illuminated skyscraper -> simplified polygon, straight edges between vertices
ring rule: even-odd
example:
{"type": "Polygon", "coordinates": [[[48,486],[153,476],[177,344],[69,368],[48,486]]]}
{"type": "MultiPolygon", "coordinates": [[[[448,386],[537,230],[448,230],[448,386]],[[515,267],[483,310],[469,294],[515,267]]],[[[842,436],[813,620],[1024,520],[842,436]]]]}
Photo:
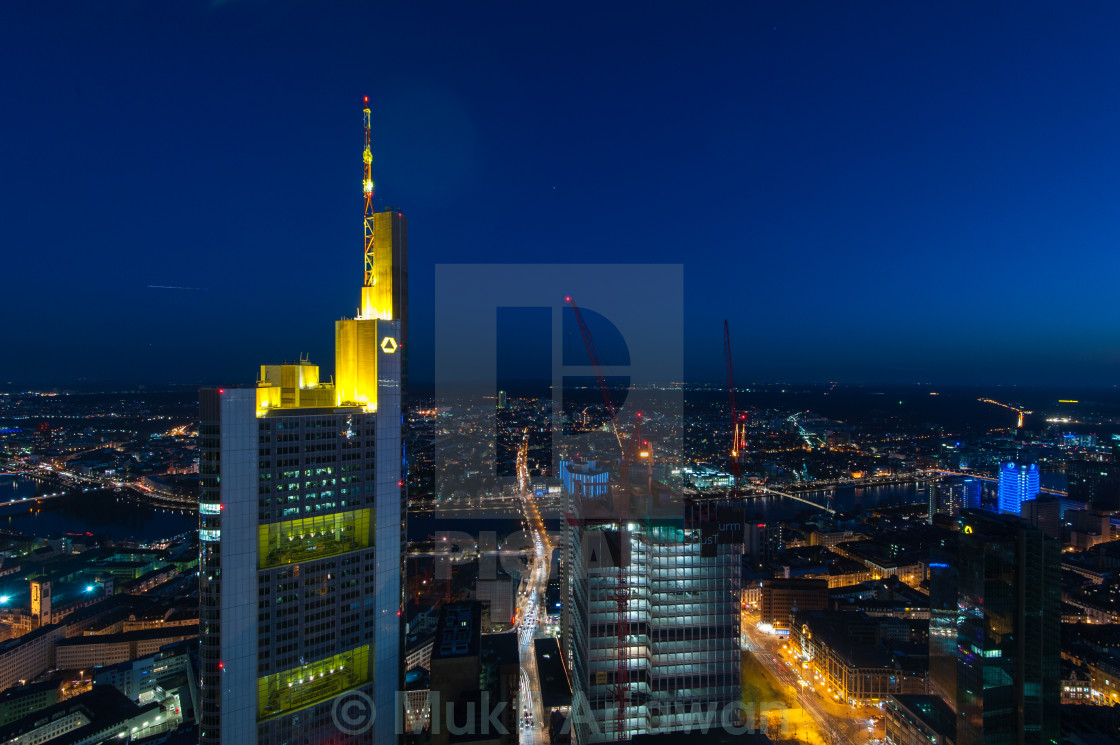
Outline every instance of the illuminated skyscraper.
{"type": "Polygon", "coordinates": [[[950,517],[955,517],[963,505],[964,497],[964,486],[958,482],[943,482],[933,481],[928,486],[928,495],[929,517],[931,521],[938,515],[950,517]]]}
{"type": "Polygon", "coordinates": [[[960,482],[963,489],[963,502],[962,507],[966,509],[980,509],[982,505],[982,479],[969,477],[964,479],[960,482]]]}
{"type": "Polygon", "coordinates": [[[740,590],[743,520],[741,508],[719,501],[679,501],[660,495],[661,506],[631,513],[643,516],[621,526],[614,518],[601,519],[599,502],[611,500],[608,495],[581,496],[569,492],[568,503],[573,519],[569,522],[564,580],[566,599],[562,614],[562,638],[568,655],[573,697],[573,733],[579,743],[627,741],[638,735],[687,731],[696,724],[695,712],[722,712],[741,698],[740,590]]]}
{"type": "Polygon", "coordinates": [[[405,220],[399,212],[372,213],[368,125],[369,109],[363,111],[366,128],[366,271],[358,317],[336,322],[336,382],[322,382],[318,366],[306,361],[262,366],[256,389],[207,389],[200,393],[201,496],[200,507],[201,744],[330,742],[395,743],[395,696],[401,685],[403,539],[405,527],[401,409],[405,318],[405,220]]]}
{"type": "Polygon", "coordinates": [[[959,520],[959,547],[931,564],[930,664],[931,689],[957,712],[957,745],[1055,745],[1059,742],[1061,582],[1060,544],[1017,517],[964,509],[959,520]]]}
{"type": "Polygon", "coordinates": [[[1027,464],[1019,465],[1009,462],[1002,465],[999,473],[998,494],[999,512],[1010,514],[1020,515],[1022,503],[1035,497],[1040,492],[1039,472],[1037,464],[1027,464]]]}
{"type": "Polygon", "coordinates": [[[947,481],[933,481],[928,485],[929,517],[932,522],[935,515],[942,515],[948,517],[956,517],[961,509],[978,509],[981,505],[981,479],[970,478],[954,479],[947,481]]]}

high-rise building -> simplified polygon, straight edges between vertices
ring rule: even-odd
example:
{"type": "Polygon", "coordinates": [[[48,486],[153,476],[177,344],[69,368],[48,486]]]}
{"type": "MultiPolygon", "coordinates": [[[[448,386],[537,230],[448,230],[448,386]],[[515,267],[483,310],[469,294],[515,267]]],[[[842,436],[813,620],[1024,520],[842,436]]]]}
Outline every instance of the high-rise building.
{"type": "Polygon", "coordinates": [[[1062,540],[1061,502],[1056,496],[1040,494],[1033,499],[1023,502],[1021,510],[1021,516],[1034,527],[1042,530],[1044,534],[1057,540],[1062,540]]]}
{"type": "Polygon", "coordinates": [[[1068,536],[1062,536],[1068,539],[1068,543],[1079,550],[1085,550],[1098,544],[1112,541],[1111,513],[1093,510],[1066,510],[1063,517],[1064,523],[1068,528],[1068,536]]]}
{"type": "Polygon", "coordinates": [[[568,495],[573,518],[569,523],[562,630],[570,671],[574,737],[579,743],[616,742],[655,732],[680,732],[696,725],[693,710],[718,712],[740,699],[740,577],[743,533],[742,516],[727,503],[679,501],[662,495],[652,499],[660,506],[642,510],[622,510],[636,519],[619,521],[617,509],[596,510],[589,502],[611,500],[611,495],[586,498],[568,495]]]}
{"type": "Polygon", "coordinates": [[[1021,507],[1022,503],[1033,498],[1038,494],[1040,489],[1038,464],[1026,464],[1018,465],[1012,462],[1002,464],[999,474],[998,489],[998,500],[999,512],[1017,515],[1021,514],[1021,507]]]}
{"type": "Polygon", "coordinates": [[[578,462],[565,459],[560,459],[558,467],[559,476],[564,487],[569,494],[578,494],[586,498],[597,498],[605,496],[609,490],[610,471],[597,465],[595,461],[578,462]]]}
{"type": "Polygon", "coordinates": [[[930,668],[931,689],[955,710],[957,722],[956,745],[1056,745],[1059,741],[1061,587],[1060,582],[1060,544],[1018,517],[965,509],[959,519],[959,544],[956,551],[931,564],[930,668]]]}
{"type": "Polygon", "coordinates": [[[961,509],[979,509],[981,505],[981,493],[982,481],[976,478],[968,477],[954,479],[947,481],[933,481],[928,485],[929,517],[931,521],[938,515],[954,518],[958,515],[961,509]]]}
{"type": "Polygon", "coordinates": [[[929,520],[933,520],[935,516],[940,515],[951,517],[955,517],[963,506],[965,490],[963,484],[953,481],[946,482],[932,481],[928,486],[928,494],[929,520]]]}
{"type": "Polygon", "coordinates": [[[403,542],[405,526],[401,400],[406,305],[404,219],[400,213],[372,213],[368,104],[363,112],[365,126],[366,270],[358,317],[336,322],[336,369],[333,383],[323,382],[318,366],[306,361],[262,366],[256,388],[207,389],[200,392],[200,553],[201,700],[200,743],[395,742],[395,693],[402,689],[403,542]],[[361,711],[379,713],[363,720],[361,711]]]}
{"type": "Polygon", "coordinates": [[[784,547],[783,526],[780,522],[760,523],[750,522],[745,525],[745,554],[756,564],[765,563],[773,560],[784,547]]]}
{"type": "Polygon", "coordinates": [[[1111,512],[1120,510],[1120,472],[1115,463],[1081,460],[1071,460],[1067,466],[1068,494],[1070,499],[1088,504],[1094,510],[1111,512]]]}
{"type": "Polygon", "coordinates": [[[982,490],[983,482],[980,478],[966,477],[960,481],[963,491],[963,502],[962,507],[966,509],[980,509],[982,505],[982,490]]]}
{"type": "Polygon", "coordinates": [[[448,603],[441,609],[430,661],[431,687],[431,744],[436,745],[475,740],[501,745],[515,745],[518,741],[517,710],[520,670],[516,632],[483,635],[481,606],[478,602],[448,603]]]}

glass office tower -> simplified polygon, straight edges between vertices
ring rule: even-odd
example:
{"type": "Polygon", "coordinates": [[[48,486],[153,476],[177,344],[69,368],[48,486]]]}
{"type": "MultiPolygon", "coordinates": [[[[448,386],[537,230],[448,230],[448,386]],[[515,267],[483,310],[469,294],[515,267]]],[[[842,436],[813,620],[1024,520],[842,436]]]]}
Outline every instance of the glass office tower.
{"type": "Polygon", "coordinates": [[[611,499],[605,495],[586,498],[569,494],[569,506],[575,518],[569,524],[565,569],[566,600],[562,621],[573,692],[574,737],[581,743],[625,741],[642,734],[690,731],[707,712],[715,712],[715,721],[741,697],[740,614],[740,579],[743,531],[741,512],[727,518],[728,503],[665,500],[664,509],[625,511],[635,518],[623,521],[597,510],[597,503],[611,499]]]}
{"type": "Polygon", "coordinates": [[[1060,544],[1016,517],[966,510],[960,516],[960,543],[954,559],[931,569],[930,667],[933,689],[955,709],[958,718],[957,745],[1055,745],[1059,742],[1060,666],[1060,544]],[[947,653],[955,647],[956,681],[946,681],[947,653]],[[954,619],[951,598],[956,596],[954,619]]]}

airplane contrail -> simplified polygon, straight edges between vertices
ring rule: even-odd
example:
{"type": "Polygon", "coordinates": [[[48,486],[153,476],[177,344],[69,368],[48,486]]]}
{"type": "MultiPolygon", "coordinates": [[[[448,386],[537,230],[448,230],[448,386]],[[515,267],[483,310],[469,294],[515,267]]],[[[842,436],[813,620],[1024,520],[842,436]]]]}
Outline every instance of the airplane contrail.
{"type": "Polygon", "coordinates": [[[187,287],[175,286],[152,285],[148,285],[148,288],[161,289],[183,290],[204,291],[208,291],[208,288],[187,287]]]}

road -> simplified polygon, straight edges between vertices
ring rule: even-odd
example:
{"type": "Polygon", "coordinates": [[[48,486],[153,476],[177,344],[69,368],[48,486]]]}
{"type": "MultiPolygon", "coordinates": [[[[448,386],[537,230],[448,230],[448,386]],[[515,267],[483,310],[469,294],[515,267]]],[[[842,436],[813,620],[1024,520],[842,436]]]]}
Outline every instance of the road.
{"type": "Polygon", "coordinates": [[[870,711],[827,702],[815,691],[809,682],[802,683],[802,677],[799,670],[791,669],[790,664],[784,660],[781,648],[786,640],[759,631],[748,615],[744,614],[743,627],[746,639],[744,645],[782,687],[793,692],[797,704],[803,708],[815,723],[824,742],[839,745],[867,745],[869,738],[867,723],[870,711]]]}
{"type": "Polygon", "coordinates": [[[517,456],[517,472],[520,494],[526,525],[532,537],[532,547],[527,575],[519,591],[517,614],[521,671],[521,687],[518,717],[520,732],[519,741],[525,745],[547,745],[548,739],[541,696],[540,679],[535,657],[533,639],[535,638],[548,580],[552,549],[532,491],[527,461],[528,455],[529,436],[527,430],[517,456]]]}

